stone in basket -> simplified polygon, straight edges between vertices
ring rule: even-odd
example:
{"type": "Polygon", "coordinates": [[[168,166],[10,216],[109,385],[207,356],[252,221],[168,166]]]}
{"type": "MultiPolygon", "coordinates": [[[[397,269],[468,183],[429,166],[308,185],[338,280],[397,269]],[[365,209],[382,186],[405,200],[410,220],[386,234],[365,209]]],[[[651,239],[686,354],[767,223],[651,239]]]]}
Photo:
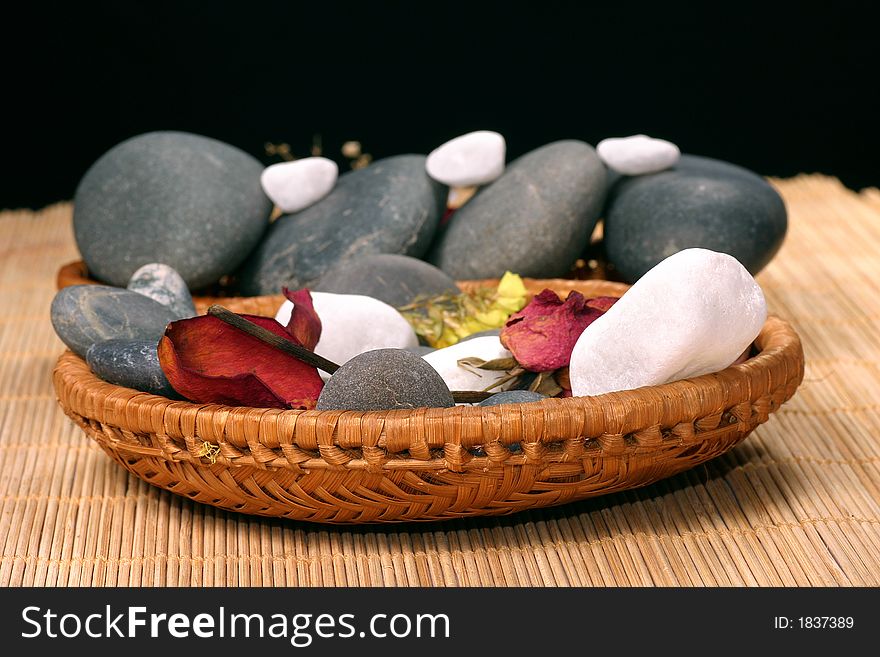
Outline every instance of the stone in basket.
{"type": "MultiPolygon", "coordinates": [[[[69,352],[62,355],[54,372],[55,389],[65,412],[115,460],[144,481],[198,501],[239,512],[329,523],[353,523],[443,519],[479,515],[500,515],[537,507],[549,506],[644,485],[690,468],[731,449],[793,394],[803,377],[803,353],[798,336],[785,321],[769,317],[754,344],[754,356],[716,373],[666,384],[588,397],[554,398],[523,404],[382,411],[300,411],[197,404],[172,400],[105,383],[92,374],[83,360],[69,352]]],[[[621,295],[627,287],[603,281],[528,281],[530,294],[547,287],[561,293],[577,290],[586,296],[621,295]]],[[[225,300],[229,310],[274,316],[280,296],[225,300]]]]}

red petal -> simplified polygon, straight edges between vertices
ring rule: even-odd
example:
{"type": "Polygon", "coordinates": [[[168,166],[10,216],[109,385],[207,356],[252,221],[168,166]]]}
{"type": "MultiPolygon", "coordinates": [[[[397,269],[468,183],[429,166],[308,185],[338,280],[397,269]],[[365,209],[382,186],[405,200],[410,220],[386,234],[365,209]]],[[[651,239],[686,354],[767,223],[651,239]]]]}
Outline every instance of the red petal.
{"type": "Polygon", "coordinates": [[[613,304],[610,297],[600,297],[588,300],[580,292],[572,291],[564,302],[552,290],[546,289],[533,298],[523,310],[511,316],[501,333],[500,339],[503,345],[512,352],[517,361],[527,370],[538,372],[552,371],[568,365],[574,346],[584,329],[613,304]]]}
{"type": "Polygon", "coordinates": [[[587,299],[586,306],[605,312],[619,299],[617,297],[601,296],[587,299]]]}
{"type": "Polygon", "coordinates": [[[322,329],[321,321],[314,308],[312,298],[308,289],[303,289],[292,292],[287,287],[282,288],[284,296],[295,305],[286,329],[295,342],[310,350],[314,350],[319,340],[322,329]]]}
{"type": "MultiPolygon", "coordinates": [[[[312,409],[324,384],[315,368],[209,315],[169,323],[158,349],[160,365],[174,389],[188,399],[201,403],[220,403],[245,406],[312,409]]],[[[240,316],[280,336],[290,339],[286,329],[272,318],[249,315],[240,316]]]]}

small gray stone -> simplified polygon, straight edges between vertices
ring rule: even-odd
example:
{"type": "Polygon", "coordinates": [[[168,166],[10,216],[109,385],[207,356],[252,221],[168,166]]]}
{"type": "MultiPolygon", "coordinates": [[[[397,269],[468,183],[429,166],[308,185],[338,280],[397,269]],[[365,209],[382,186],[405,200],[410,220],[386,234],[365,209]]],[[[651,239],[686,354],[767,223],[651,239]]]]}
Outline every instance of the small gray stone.
{"type": "Polygon", "coordinates": [[[787,229],[786,208],[779,194],[759,175],[737,166],[713,159],[685,155],[673,169],[654,174],[620,179],[612,190],[605,218],[603,242],[609,259],[619,273],[630,282],[634,282],[666,257],[688,248],[699,247],[732,255],[753,275],[766,266],[781,246],[787,229]]]}
{"type": "Polygon", "coordinates": [[[260,182],[263,166],[259,161],[235,147],[213,139],[182,132],[153,132],[134,137],[115,146],[96,161],[80,181],[74,200],[74,232],[78,246],[91,274],[103,281],[120,286],[126,285],[133,273],[144,264],[162,262],[176,269],[192,290],[212,284],[240,265],[268,227],[272,204],[263,192],[260,182]]]}
{"type": "Polygon", "coordinates": [[[426,345],[419,344],[419,345],[407,348],[406,350],[411,352],[417,355],[422,356],[436,351],[436,348],[426,345]]]}
{"type": "Polygon", "coordinates": [[[364,411],[375,410],[409,409],[427,407],[452,407],[454,403],[450,391],[438,373],[419,356],[403,349],[380,349],[363,353],[353,358],[337,370],[325,385],[317,402],[317,410],[343,409],[364,411]]]}
{"type": "Polygon", "coordinates": [[[494,406],[502,404],[525,403],[540,401],[547,398],[547,396],[539,393],[526,390],[510,390],[495,394],[481,402],[477,405],[483,407],[494,406]]]}
{"type": "Polygon", "coordinates": [[[70,350],[83,358],[93,344],[112,339],[146,340],[158,343],[168,323],[179,319],[169,308],[143,295],[124,289],[100,285],[77,285],[64,288],[57,293],[51,305],[51,321],[58,336],[70,350]]]}
{"type": "Polygon", "coordinates": [[[454,215],[433,248],[429,260],[457,280],[495,278],[502,276],[508,270],[527,277],[550,278],[561,276],[569,271],[588,243],[599,216],[605,193],[605,168],[594,149],[586,143],[572,140],[551,143],[520,157],[509,165],[502,176],[483,189],[454,215]]]}
{"type": "Polygon", "coordinates": [[[461,339],[460,342],[462,342],[482,337],[491,336],[500,336],[501,328],[497,329],[489,329],[471,334],[461,339]]]}
{"type": "Polygon", "coordinates": [[[365,256],[339,263],[326,272],[314,286],[314,290],[334,293],[357,294],[373,297],[395,307],[399,307],[409,304],[417,297],[461,293],[455,281],[442,271],[426,262],[409,256],[390,254],[378,254],[365,256]]]}
{"type": "Polygon", "coordinates": [[[387,253],[422,257],[429,247],[445,207],[448,189],[428,177],[425,171],[425,156],[401,155],[377,161],[365,168],[349,172],[341,176],[331,193],[315,204],[297,213],[282,216],[272,224],[265,238],[249,258],[235,279],[240,293],[247,295],[277,294],[283,285],[292,288],[311,287],[332,267],[364,255],[387,253]]]}
{"type": "Polygon", "coordinates": [[[114,339],[93,344],[86,353],[86,361],[92,371],[100,378],[109,383],[126,387],[141,391],[176,399],[180,397],[170,385],[160,365],[157,352],[157,342],[141,340],[125,340],[114,339]]]}
{"type": "Polygon", "coordinates": [[[193,317],[197,315],[191,294],[185,282],[176,270],[166,265],[157,263],[153,263],[142,266],[135,272],[128,284],[127,289],[148,297],[168,307],[181,319],[193,317]]]}

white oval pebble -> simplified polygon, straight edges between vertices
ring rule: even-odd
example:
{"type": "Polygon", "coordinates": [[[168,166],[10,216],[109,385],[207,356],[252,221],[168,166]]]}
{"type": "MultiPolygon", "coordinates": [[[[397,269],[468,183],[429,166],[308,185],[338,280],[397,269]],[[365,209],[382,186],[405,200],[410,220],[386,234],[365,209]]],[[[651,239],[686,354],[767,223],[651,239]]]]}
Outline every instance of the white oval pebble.
{"type": "MultiPolygon", "coordinates": [[[[357,295],[311,292],[314,308],[322,323],[321,335],[314,352],[339,365],[362,353],[376,349],[391,348],[407,349],[418,346],[418,338],[410,325],[395,308],[372,297],[357,295]]],[[[286,300],[278,310],[275,319],[284,326],[289,322],[293,304],[286,300]]],[[[329,379],[329,374],[318,370],[323,379],[329,379]]]]}
{"type": "Polygon", "coordinates": [[[455,138],[443,144],[431,152],[426,158],[426,170],[429,176],[439,182],[452,187],[463,187],[486,184],[496,179],[503,173],[505,166],[506,142],[502,135],[493,131],[475,131],[455,138]]]}
{"type": "MultiPolygon", "coordinates": [[[[491,371],[464,367],[458,364],[459,360],[472,357],[487,361],[511,357],[512,353],[503,347],[498,336],[487,336],[465,340],[425,355],[423,357],[441,376],[451,391],[481,391],[508,375],[503,371],[491,371]]],[[[507,389],[513,382],[492,389],[495,393],[507,389]]]]}
{"type": "Polygon", "coordinates": [[[660,384],[719,371],[733,364],[758,335],[767,317],[766,302],[761,288],[745,268],[732,256],[704,249],[694,248],[681,251],[660,262],[635,283],[616,304],[584,330],[573,349],[570,366],[570,378],[573,396],[587,396],[660,384]]]}
{"type": "Polygon", "coordinates": [[[331,160],[321,157],[310,157],[271,165],[261,174],[261,184],[266,195],[285,213],[297,212],[319,201],[333,189],[338,176],[338,166],[331,160]]]}
{"type": "Polygon", "coordinates": [[[658,172],[674,166],[680,158],[680,149],[673,143],[665,140],[653,138],[640,134],[623,138],[611,138],[601,141],[597,146],[597,152],[599,156],[607,166],[622,174],[630,176],[640,175],[658,172]]]}

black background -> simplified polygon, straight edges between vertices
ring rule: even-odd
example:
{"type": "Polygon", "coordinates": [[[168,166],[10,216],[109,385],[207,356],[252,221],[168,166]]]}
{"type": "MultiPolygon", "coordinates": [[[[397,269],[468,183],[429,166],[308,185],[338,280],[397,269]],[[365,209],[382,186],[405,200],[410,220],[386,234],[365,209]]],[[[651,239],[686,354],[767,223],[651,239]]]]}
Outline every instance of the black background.
{"type": "Polygon", "coordinates": [[[542,2],[533,3],[315,2],[113,2],[6,5],[0,40],[3,66],[2,134],[4,173],[0,187],[0,207],[36,207],[71,197],[80,176],[101,153],[128,136],[156,129],[184,129],[228,141],[269,163],[279,160],[265,155],[264,142],[288,142],[297,156],[307,155],[314,135],[321,134],[325,154],[343,163],[338,147],[347,139],[358,139],[375,158],[405,152],[427,152],[449,138],[473,129],[495,129],[506,135],[510,158],[558,138],[579,138],[595,144],[603,138],[640,132],[676,141],[684,151],[726,159],[767,175],[790,176],[802,171],[835,174],[851,187],[880,186],[880,76],[877,13],[871,2],[797,3],[704,3],[542,2]]]}

